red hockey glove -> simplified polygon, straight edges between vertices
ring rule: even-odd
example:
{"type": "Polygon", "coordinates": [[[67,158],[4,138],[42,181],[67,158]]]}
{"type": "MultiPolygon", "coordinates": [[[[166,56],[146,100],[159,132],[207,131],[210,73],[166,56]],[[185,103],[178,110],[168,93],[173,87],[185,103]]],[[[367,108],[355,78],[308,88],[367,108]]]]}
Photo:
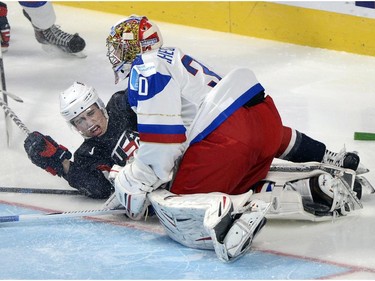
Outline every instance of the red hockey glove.
{"type": "Polygon", "coordinates": [[[61,177],[64,171],[62,163],[65,159],[69,160],[72,156],[71,152],[63,146],[56,143],[50,136],[46,136],[36,131],[35,131],[27,135],[29,136],[25,139],[24,146],[25,150],[32,163],[45,170],[53,175],[57,175],[61,177]]]}

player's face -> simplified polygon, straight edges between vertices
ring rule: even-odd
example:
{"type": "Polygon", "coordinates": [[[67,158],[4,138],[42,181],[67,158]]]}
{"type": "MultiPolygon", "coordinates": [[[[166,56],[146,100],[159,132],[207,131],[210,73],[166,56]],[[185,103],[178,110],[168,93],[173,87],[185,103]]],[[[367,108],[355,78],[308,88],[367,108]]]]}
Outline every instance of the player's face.
{"type": "Polygon", "coordinates": [[[96,104],[93,104],[80,114],[72,120],[72,123],[81,134],[86,137],[96,137],[101,136],[107,131],[108,121],[103,112],[98,107],[96,104]]]}

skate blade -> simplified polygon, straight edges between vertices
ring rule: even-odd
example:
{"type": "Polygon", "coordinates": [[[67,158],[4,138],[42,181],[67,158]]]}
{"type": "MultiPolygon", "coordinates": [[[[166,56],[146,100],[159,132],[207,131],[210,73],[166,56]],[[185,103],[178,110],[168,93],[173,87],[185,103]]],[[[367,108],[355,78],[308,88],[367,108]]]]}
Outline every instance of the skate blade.
{"type": "Polygon", "coordinates": [[[371,194],[375,193],[375,189],[373,185],[363,176],[356,176],[356,179],[359,181],[363,188],[364,186],[369,192],[371,194]]]}

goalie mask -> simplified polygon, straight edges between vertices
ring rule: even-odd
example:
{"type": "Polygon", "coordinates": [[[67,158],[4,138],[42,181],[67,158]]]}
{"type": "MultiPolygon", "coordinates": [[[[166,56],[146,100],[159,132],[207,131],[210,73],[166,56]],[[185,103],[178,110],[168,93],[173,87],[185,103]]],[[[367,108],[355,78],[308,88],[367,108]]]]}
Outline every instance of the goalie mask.
{"type": "Polygon", "coordinates": [[[110,34],[107,38],[106,43],[108,51],[107,50],[107,55],[111,64],[112,64],[115,75],[115,83],[117,84],[120,79],[125,79],[129,74],[131,66],[137,55],[141,54],[148,51],[157,49],[161,47],[163,43],[162,36],[158,27],[144,16],[138,16],[134,15],[120,21],[111,28],[110,34]]]}
{"type": "Polygon", "coordinates": [[[108,115],[104,103],[99,97],[95,89],[80,82],[75,82],[70,87],[60,94],[60,113],[67,123],[80,133],[85,138],[90,138],[94,136],[98,136],[104,134],[107,129],[108,121],[108,115]]]}

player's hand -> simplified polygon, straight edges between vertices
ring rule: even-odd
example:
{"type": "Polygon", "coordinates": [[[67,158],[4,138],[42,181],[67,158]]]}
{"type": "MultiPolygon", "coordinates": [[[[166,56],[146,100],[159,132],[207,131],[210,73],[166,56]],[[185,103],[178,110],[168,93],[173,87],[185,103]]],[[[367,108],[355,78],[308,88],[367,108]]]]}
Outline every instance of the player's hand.
{"type": "Polygon", "coordinates": [[[71,152],[65,147],[56,143],[50,136],[46,136],[36,131],[34,131],[28,135],[24,142],[24,147],[26,152],[32,163],[54,175],[63,176],[64,170],[62,162],[65,160],[69,160],[72,156],[71,152]]]}

